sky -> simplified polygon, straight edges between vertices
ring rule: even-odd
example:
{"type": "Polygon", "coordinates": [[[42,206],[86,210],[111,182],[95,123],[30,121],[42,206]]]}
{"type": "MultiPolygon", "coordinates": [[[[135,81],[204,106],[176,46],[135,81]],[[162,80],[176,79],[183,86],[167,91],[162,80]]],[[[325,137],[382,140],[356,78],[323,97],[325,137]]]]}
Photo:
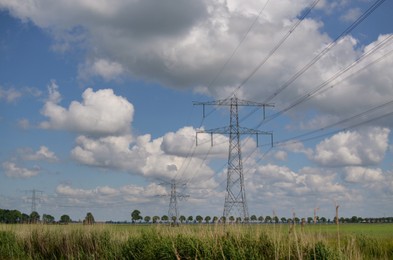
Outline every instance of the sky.
{"type": "Polygon", "coordinates": [[[269,105],[264,108],[239,106],[239,122],[242,127],[273,133],[273,144],[268,135],[241,135],[244,180],[249,214],[258,216],[309,217],[318,208],[318,215],[333,219],[336,205],[340,206],[340,216],[384,217],[393,215],[392,127],[393,123],[393,39],[393,2],[368,0],[339,1],[319,0],[266,0],[126,1],[58,0],[0,0],[0,208],[31,212],[33,204],[40,214],[52,214],[57,220],[65,213],[75,220],[81,220],[91,211],[96,220],[130,221],[130,213],[135,209],[141,210],[141,216],[167,215],[172,181],[176,183],[178,194],[190,196],[178,201],[180,216],[222,216],[225,196],[229,140],[227,135],[214,134],[212,146],[210,134],[198,134],[196,143],[196,132],[228,126],[230,113],[227,106],[206,105],[203,117],[203,106],[193,103],[227,99],[235,96],[240,99],[269,105]]]}

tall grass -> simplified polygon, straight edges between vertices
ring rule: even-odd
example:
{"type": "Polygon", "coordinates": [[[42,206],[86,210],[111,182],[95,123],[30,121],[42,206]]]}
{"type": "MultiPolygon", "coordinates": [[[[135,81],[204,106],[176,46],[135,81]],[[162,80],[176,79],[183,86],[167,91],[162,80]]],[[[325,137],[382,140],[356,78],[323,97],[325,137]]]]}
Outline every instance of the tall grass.
{"type": "MultiPolygon", "coordinates": [[[[362,233],[360,226],[356,232],[346,231],[344,225],[340,227],[340,248],[337,242],[337,234],[332,230],[333,226],[328,227],[315,225],[302,228],[297,226],[291,230],[288,225],[186,225],[178,227],[171,227],[163,225],[95,225],[91,226],[73,225],[0,225],[0,259],[393,259],[393,242],[392,235],[383,235],[362,233]]],[[[393,232],[393,224],[388,227],[393,232]]]]}

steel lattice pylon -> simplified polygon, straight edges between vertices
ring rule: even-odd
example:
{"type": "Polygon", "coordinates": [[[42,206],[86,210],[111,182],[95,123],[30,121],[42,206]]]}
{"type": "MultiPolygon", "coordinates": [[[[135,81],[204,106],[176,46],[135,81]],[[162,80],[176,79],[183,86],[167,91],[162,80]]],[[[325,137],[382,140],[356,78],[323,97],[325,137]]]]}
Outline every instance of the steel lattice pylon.
{"type": "Polygon", "coordinates": [[[176,182],[173,180],[171,183],[171,188],[170,201],[169,205],[168,216],[170,221],[177,221],[179,217],[178,215],[177,204],[177,199],[176,186],[176,182]]]}
{"type": "Polygon", "coordinates": [[[240,138],[240,134],[238,115],[238,100],[232,97],[230,107],[229,144],[228,164],[227,173],[227,183],[225,201],[224,205],[223,216],[228,217],[231,213],[233,209],[236,209],[239,216],[243,219],[248,219],[249,216],[245,191],[244,185],[244,181],[242,160],[240,138]]]}
{"type": "Polygon", "coordinates": [[[207,102],[194,102],[194,105],[203,105],[203,112],[205,105],[230,106],[230,124],[228,127],[199,131],[196,133],[208,133],[212,134],[216,133],[229,135],[229,145],[226,192],[223,215],[226,218],[232,215],[239,217],[246,221],[249,219],[248,209],[245,190],[244,181],[242,158],[241,150],[240,135],[245,134],[254,134],[258,136],[260,134],[267,134],[272,136],[272,133],[241,127],[239,124],[239,106],[259,106],[264,108],[271,105],[244,100],[240,100],[235,96],[229,99],[207,102]]]}
{"type": "MultiPolygon", "coordinates": [[[[170,183],[169,182],[162,183],[162,185],[165,185],[170,184],[171,188],[171,190],[170,195],[159,195],[162,197],[166,197],[170,196],[170,199],[168,213],[168,217],[170,222],[177,223],[179,219],[179,215],[178,204],[177,205],[178,200],[181,200],[189,197],[189,195],[177,192],[177,186],[178,184],[175,179],[172,179],[170,183]]],[[[183,184],[179,185],[185,186],[184,182],[183,184]]]]}

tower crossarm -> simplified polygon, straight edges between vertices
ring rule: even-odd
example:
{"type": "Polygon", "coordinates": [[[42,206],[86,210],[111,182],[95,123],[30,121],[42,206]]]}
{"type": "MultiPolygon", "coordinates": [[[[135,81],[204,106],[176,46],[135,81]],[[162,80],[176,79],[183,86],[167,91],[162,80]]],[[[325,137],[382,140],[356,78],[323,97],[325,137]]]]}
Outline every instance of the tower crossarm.
{"type": "Polygon", "coordinates": [[[269,135],[271,138],[271,146],[273,146],[273,133],[244,127],[240,127],[240,126],[236,128],[236,132],[234,133],[232,128],[228,126],[224,127],[223,127],[206,130],[202,130],[196,131],[196,143],[198,146],[198,134],[204,134],[202,133],[211,134],[211,144],[213,147],[213,134],[223,134],[227,135],[234,134],[244,135],[247,134],[252,135],[256,135],[257,146],[259,146],[259,135],[269,135]]]}
{"type": "Polygon", "coordinates": [[[207,105],[226,106],[231,106],[233,103],[232,99],[236,99],[236,102],[238,106],[251,106],[270,107],[274,107],[274,104],[264,103],[246,100],[244,100],[237,98],[227,98],[229,99],[218,100],[203,102],[199,102],[195,101],[194,100],[193,105],[207,105]]]}
{"type": "Polygon", "coordinates": [[[238,98],[234,96],[223,100],[219,100],[207,102],[194,102],[194,105],[203,105],[203,117],[205,117],[205,105],[228,106],[230,111],[230,115],[229,126],[207,130],[200,130],[196,132],[196,145],[198,145],[198,134],[205,133],[209,133],[211,136],[211,144],[213,147],[213,134],[222,134],[229,135],[228,163],[227,174],[227,184],[223,215],[227,218],[230,214],[237,213],[244,221],[248,221],[248,209],[245,190],[243,168],[241,150],[240,135],[245,134],[256,135],[258,147],[258,135],[262,134],[271,136],[271,142],[273,145],[273,133],[262,131],[239,126],[239,106],[250,106],[263,107],[264,119],[265,117],[265,107],[274,105],[238,99],[238,98]]]}
{"type": "Polygon", "coordinates": [[[257,102],[253,101],[238,99],[237,97],[233,97],[225,99],[221,100],[217,100],[204,102],[198,102],[194,101],[192,105],[202,105],[203,109],[203,118],[207,117],[206,116],[205,110],[205,106],[233,106],[234,104],[237,106],[247,106],[262,107],[264,116],[265,118],[265,108],[268,107],[274,107],[274,104],[264,103],[257,102]]]}

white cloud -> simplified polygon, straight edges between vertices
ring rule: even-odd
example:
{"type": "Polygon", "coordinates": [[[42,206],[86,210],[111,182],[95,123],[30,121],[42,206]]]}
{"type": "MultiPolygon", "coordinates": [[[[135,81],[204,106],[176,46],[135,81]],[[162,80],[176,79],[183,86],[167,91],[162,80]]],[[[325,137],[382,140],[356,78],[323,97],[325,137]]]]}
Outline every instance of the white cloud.
{"type": "Polygon", "coordinates": [[[390,130],[386,128],[373,127],[358,131],[351,131],[341,132],[327,139],[326,139],[316,146],[315,154],[313,156],[313,160],[314,160],[321,165],[328,166],[351,166],[374,165],[381,162],[383,159],[388,147],[388,138],[390,130]]]}
{"type": "Polygon", "coordinates": [[[287,160],[287,156],[288,156],[287,152],[283,151],[277,151],[274,155],[274,157],[278,160],[284,161],[287,160]]]}
{"type": "Polygon", "coordinates": [[[205,178],[212,175],[213,171],[207,166],[207,162],[196,157],[190,157],[173,155],[162,150],[163,137],[152,140],[150,135],[140,136],[134,139],[129,135],[126,136],[112,136],[97,138],[91,138],[84,136],[79,136],[76,141],[76,146],[71,153],[73,158],[79,162],[88,165],[121,170],[140,175],[149,178],[163,178],[169,180],[175,177],[191,178],[197,169],[199,173],[198,178],[205,178]]]}
{"type": "MultiPolygon", "coordinates": [[[[294,171],[287,167],[271,164],[257,166],[255,172],[245,174],[245,181],[247,196],[250,204],[256,205],[263,204],[262,211],[271,210],[277,207],[282,211],[289,215],[290,209],[295,209],[303,214],[312,214],[306,212],[313,208],[318,204],[332,203],[332,199],[350,198],[354,191],[342,184],[337,173],[332,171],[309,167],[305,167],[297,171],[294,171]],[[281,202],[277,206],[277,201],[281,202]]],[[[358,198],[351,198],[352,201],[358,198]]]]}
{"type": "Polygon", "coordinates": [[[116,62],[109,61],[105,59],[96,59],[96,60],[92,62],[88,62],[79,68],[79,77],[86,80],[95,76],[99,76],[103,78],[103,79],[107,81],[116,79],[120,76],[125,73],[125,71],[122,65],[116,62]]]}
{"type": "Polygon", "coordinates": [[[30,123],[28,119],[24,118],[23,118],[19,120],[18,121],[18,126],[23,129],[28,129],[30,127],[30,123]]]}
{"type": "Polygon", "coordinates": [[[44,146],[40,146],[39,150],[38,150],[35,152],[33,151],[29,148],[24,149],[20,149],[19,152],[25,160],[39,160],[50,161],[54,162],[59,160],[58,159],[54,152],[50,150],[49,149],[48,147],[44,146]]]}
{"type": "Polygon", "coordinates": [[[36,166],[30,169],[21,167],[16,164],[17,163],[7,161],[5,162],[3,162],[2,167],[4,169],[5,173],[8,177],[19,178],[28,178],[33,177],[39,174],[41,170],[38,166],[36,166]]]}
{"type": "Polygon", "coordinates": [[[25,87],[17,89],[18,88],[12,87],[11,87],[7,89],[1,86],[0,87],[0,101],[4,100],[8,103],[15,103],[23,97],[26,96],[31,96],[36,98],[40,96],[42,94],[40,90],[36,88],[32,87],[25,87]]]}
{"type": "Polygon", "coordinates": [[[0,100],[4,99],[6,102],[10,103],[14,102],[22,96],[22,93],[14,88],[4,89],[4,88],[0,86],[0,100]]]}
{"type": "Polygon", "coordinates": [[[90,88],[86,89],[82,94],[83,102],[72,101],[68,109],[63,107],[58,104],[62,98],[58,91],[58,87],[53,81],[49,87],[49,96],[41,113],[50,119],[47,121],[41,122],[40,127],[47,129],[55,129],[72,131],[89,135],[113,135],[124,134],[130,131],[130,127],[133,117],[134,110],[133,105],[124,98],[120,96],[115,95],[112,89],[102,89],[95,92],[90,88]]]}
{"type": "Polygon", "coordinates": [[[125,185],[120,187],[98,186],[92,189],[80,188],[76,188],[70,185],[61,184],[56,187],[56,193],[59,197],[56,200],[67,204],[70,206],[98,207],[104,205],[110,207],[114,205],[113,200],[117,204],[121,203],[127,205],[131,202],[138,203],[153,203],[157,200],[157,196],[163,196],[168,195],[168,190],[163,186],[155,183],[151,183],[146,186],[130,185],[125,185]]]}
{"type": "Polygon", "coordinates": [[[359,8],[352,8],[348,10],[347,11],[343,16],[342,14],[341,18],[342,20],[348,22],[353,22],[357,19],[359,18],[362,13],[362,10],[359,8]]]}
{"type": "MultiPolygon", "coordinates": [[[[168,0],[158,3],[152,0],[138,1],[71,1],[61,0],[49,4],[42,0],[31,2],[20,0],[2,0],[0,6],[19,18],[32,21],[38,26],[51,32],[60,49],[71,49],[82,41],[83,48],[86,52],[85,60],[81,62],[80,77],[99,76],[106,80],[110,80],[126,74],[139,79],[145,79],[158,82],[162,85],[180,88],[192,88],[196,91],[220,98],[225,97],[246,78],[276,45],[298,19],[299,15],[311,2],[306,0],[296,2],[285,0],[268,4],[247,37],[215,83],[207,87],[238,44],[264,4],[254,0],[240,1],[236,0],[226,1],[190,1],[168,0]]],[[[250,80],[237,93],[247,99],[263,100],[275,92],[277,88],[297,72],[333,40],[324,31],[323,21],[307,18],[300,24],[288,39],[250,80]]],[[[389,83],[393,80],[390,70],[393,60],[391,56],[323,94],[307,102],[301,109],[301,113],[310,108],[318,109],[319,114],[346,116],[393,99],[393,91],[389,83]]],[[[355,61],[371,46],[381,41],[383,37],[363,48],[355,38],[348,36],[343,39],[307,72],[277,96],[275,101],[277,109],[283,108],[296,98],[306,94],[338,71],[355,61]]],[[[359,11],[356,5],[349,5],[348,1],[333,2],[321,1],[317,8],[329,11],[344,8],[350,8],[344,19],[352,19],[359,11]]],[[[380,50],[381,56],[389,50],[380,50]]]]}
{"type": "Polygon", "coordinates": [[[212,142],[211,135],[203,133],[196,134],[196,132],[204,129],[199,129],[199,130],[189,126],[187,126],[180,129],[176,132],[172,132],[166,133],[163,137],[162,141],[161,148],[165,153],[172,155],[181,156],[181,157],[194,156],[204,157],[208,152],[210,156],[220,157],[227,156],[228,144],[228,138],[225,136],[219,134],[215,134],[213,138],[213,147],[212,142]],[[197,142],[199,144],[196,146],[197,142]]]}
{"type": "Polygon", "coordinates": [[[384,180],[384,177],[381,169],[375,169],[360,167],[346,167],[345,170],[345,180],[349,182],[358,183],[365,183],[365,184],[373,182],[380,182],[384,180]]]}

